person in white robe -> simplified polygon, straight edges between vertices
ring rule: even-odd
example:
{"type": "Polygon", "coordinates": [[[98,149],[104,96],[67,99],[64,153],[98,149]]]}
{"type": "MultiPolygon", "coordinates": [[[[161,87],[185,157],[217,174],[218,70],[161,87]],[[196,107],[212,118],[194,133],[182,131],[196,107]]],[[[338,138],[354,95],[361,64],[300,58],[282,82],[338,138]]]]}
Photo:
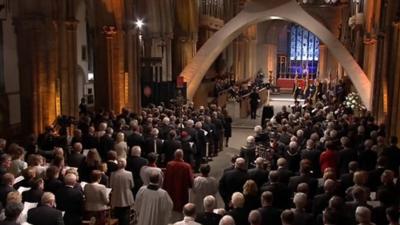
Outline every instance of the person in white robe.
{"type": "Polygon", "coordinates": [[[190,191],[189,198],[189,202],[195,204],[197,209],[197,213],[201,213],[204,212],[203,201],[204,197],[211,195],[215,197],[218,190],[218,184],[217,180],[213,177],[209,177],[210,167],[208,164],[203,164],[200,168],[201,176],[196,177],[194,180],[193,186],[191,190],[190,191]]]}
{"type": "Polygon", "coordinates": [[[136,196],[136,203],[134,207],[136,211],[137,217],[137,225],[168,225],[173,206],[173,202],[169,195],[166,191],[159,187],[159,174],[155,172],[150,177],[150,181],[149,185],[145,185],[140,188],[136,196]]]}
{"type": "Polygon", "coordinates": [[[163,183],[164,175],[161,169],[157,167],[156,163],[157,157],[157,155],[153,153],[149,153],[147,157],[148,161],[148,165],[142,167],[140,171],[140,177],[143,183],[143,185],[149,185],[150,182],[150,178],[153,173],[157,173],[159,176],[158,184],[161,188],[163,185],[163,183]]]}

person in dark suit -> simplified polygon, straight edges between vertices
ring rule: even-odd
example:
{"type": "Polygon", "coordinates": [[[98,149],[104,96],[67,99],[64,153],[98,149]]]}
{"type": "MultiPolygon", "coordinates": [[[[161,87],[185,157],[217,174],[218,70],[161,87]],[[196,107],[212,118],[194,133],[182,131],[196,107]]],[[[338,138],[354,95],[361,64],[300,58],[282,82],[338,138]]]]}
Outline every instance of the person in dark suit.
{"type": "Polygon", "coordinates": [[[256,167],[252,169],[248,170],[249,179],[251,179],[255,181],[257,185],[258,189],[259,188],[265,183],[268,181],[268,172],[263,168],[264,166],[264,160],[262,157],[258,157],[255,161],[256,167]]]}
{"type": "Polygon", "coordinates": [[[330,198],[334,195],[336,187],[336,182],[333,180],[329,179],[324,182],[324,193],[316,195],[313,200],[313,205],[312,212],[314,216],[321,214],[324,209],[328,206],[330,198]]]}
{"type": "Polygon", "coordinates": [[[287,168],[287,160],[284,158],[279,158],[277,161],[277,166],[278,166],[276,171],[277,171],[279,178],[279,182],[285,184],[286,186],[289,182],[290,177],[291,177],[295,174],[287,168]]]}
{"type": "Polygon", "coordinates": [[[356,161],[351,161],[348,166],[348,173],[342,174],[340,178],[340,182],[343,189],[344,190],[348,190],[346,189],[354,185],[353,176],[354,178],[354,173],[358,171],[358,162],[356,161]]]}
{"type": "Polygon", "coordinates": [[[46,179],[44,185],[44,191],[46,192],[50,192],[54,194],[57,193],[57,192],[63,185],[62,181],[58,180],[60,172],[58,167],[54,166],[50,166],[46,171],[46,179]]]}
{"type": "Polygon", "coordinates": [[[143,184],[143,183],[140,177],[140,171],[142,167],[148,164],[148,160],[142,157],[141,156],[141,150],[140,146],[135,146],[131,148],[130,155],[128,155],[127,162],[126,170],[131,172],[133,176],[134,184],[133,193],[135,197],[137,195],[136,194],[140,188],[143,184]]]}
{"type": "Polygon", "coordinates": [[[56,200],[54,194],[53,194],[49,192],[45,192],[42,197],[41,201],[41,205],[39,207],[30,209],[28,212],[27,217],[27,222],[33,225],[64,225],[63,217],[62,216],[62,212],[59,210],[55,209],[55,202],[56,200]]]}
{"type": "Polygon", "coordinates": [[[235,169],[235,163],[237,158],[239,158],[239,155],[236,154],[232,156],[231,159],[231,165],[228,167],[224,169],[223,173],[225,174],[225,173],[234,169],[235,169]]]}
{"type": "Polygon", "coordinates": [[[238,192],[234,192],[231,199],[232,206],[232,210],[231,210],[226,214],[232,216],[235,222],[235,224],[246,225],[248,225],[248,213],[249,213],[244,207],[245,199],[242,193],[238,192]]]}
{"type": "Polygon", "coordinates": [[[13,202],[9,202],[11,203],[8,203],[5,209],[5,215],[6,217],[4,221],[0,222],[0,225],[19,225],[21,224],[17,223],[17,220],[22,211],[24,207],[22,203],[13,202]]]}
{"type": "Polygon", "coordinates": [[[261,198],[261,203],[262,207],[258,209],[261,215],[262,223],[264,225],[281,225],[281,221],[280,218],[281,211],[277,208],[273,207],[273,193],[269,191],[266,191],[262,193],[261,198]]]}
{"type": "MultiPolygon", "coordinates": [[[[242,158],[237,158],[235,164],[235,169],[234,169],[223,174],[219,182],[219,192],[225,204],[225,206],[226,210],[229,206],[229,202],[231,197],[234,192],[242,192],[242,189],[244,184],[247,180],[248,179],[248,175],[246,171],[246,164],[244,159],[242,158]]],[[[247,218],[246,216],[246,220],[247,222],[247,218]]]]}
{"type": "Polygon", "coordinates": [[[221,220],[222,216],[213,212],[214,208],[215,208],[216,202],[215,198],[211,195],[204,197],[203,204],[204,208],[204,212],[197,215],[195,221],[203,225],[218,225],[220,220],[221,220]]]}
{"type": "Polygon", "coordinates": [[[301,159],[309,159],[312,165],[311,166],[312,171],[314,172],[316,176],[320,176],[319,159],[321,152],[316,149],[315,144],[313,140],[309,139],[306,143],[306,147],[305,149],[301,151],[301,159]]]}
{"type": "Polygon", "coordinates": [[[207,132],[206,131],[202,129],[202,122],[199,121],[195,123],[196,135],[195,140],[196,148],[196,152],[194,156],[195,160],[195,168],[199,168],[203,157],[209,157],[207,156],[206,156],[207,140],[205,132],[207,132]]]}
{"type": "Polygon", "coordinates": [[[305,164],[301,166],[300,170],[300,174],[299,176],[295,176],[290,178],[288,186],[290,190],[294,191],[292,192],[296,191],[298,184],[303,183],[307,183],[309,187],[311,196],[314,196],[317,191],[318,185],[318,180],[314,178],[310,172],[311,168],[308,164],[305,164]]]}
{"type": "Polygon", "coordinates": [[[398,175],[400,163],[400,149],[397,147],[398,139],[396,136],[392,136],[390,140],[390,146],[387,148],[382,152],[382,156],[386,156],[388,160],[388,168],[393,171],[394,171],[396,175],[398,175]]]}
{"type": "Polygon", "coordinates": [[[10,173],[6,173],[1,177],[0,192],[0,201],[3,207],[6,206],[6,202],[8,193],[9,193],[16,190],[13,187],[14,179],[14,175],[13,175],[10,173]]]}
{"type": "Polygon", "coordinates": [[[259,94],[258,94],[256,89],[253,89],[253,90],[249,97],[250,97],[250,107],[251,111],[250,116],[251,114],[251,119],[254,120],[256,119],[256,112],[260,101],[260,97],[259,94]]]}
{"type": "Polygon", "coordinates": [[[132,148],[134,146],[141,146],[139,147],[144,148],[144,142],[145,142],[144,138],[140,132],[139,133],[140,127],[137,125],[133,125],[131,129],[132,129],[132,135],[131,133],[128,137],[127,135],[127,144],[129,148],[132,148]]]}
{"type": "Polygon", "coordinates": [[[77,178],[75,174],[71,173],[65,175],[64,180],[65,186],[59,189],[56,195],[57,209],[65,212],[64,219],[64,224],[69,225],[81,224],[82,221],[84,201],[83,192],[79,190],[74,188],[74,187],[77,182],[77,178]]]}
{"type": "Polygon", "coordinates": [[[167,141],[166,139],[163,144],[163,149],[162,154],[164,154],[164,163],[162,164],[166,164],[170,161],[174,159],[174,154],[177,149],[181,149],[182,147],[181,143],[178,139],[177,141],[177,135],[175,130],[171,130],[168,135],[167,141]]]}
{"type": "Polygon", "coordinates": [[[81,152],[82,152],[83,148],[81,143],[78,142],[73,145],[72,153],[68,156],[67,165],[71,167],[74,167],[79,168],[83,161],[84,161],[85,157],[81,152]]]}
{"type": "Polygon", "coordinates": [[[261,187],[260,192],[269,191],[273,194],[274,203],[273,201],[273,206],[278,208],[281,209],[285,209],[290,207],[289,201],[291,196],[291,192],[288,188],[287,185],[285,185],[279,182],[279,177],[277,172],[272,170],[269,174],[269,182],[261,187]]]}
{"type": "Polygon", "coordinates": [[[106,133],[99,138],[99,141],[98,152],[101,158],[104,160],[107,158],[107,155],[110,150],[114,149],[114,140],[112,137],[111,128],[107,128],[106,133]]]}
{"type": "Polygon", "coordinates": [[[368,172],[368,180],[367,185],[370,189],[370,190],[375,192],[380,185],[382,184],[381,181],[381,176],[383,172],[387,169],[387,161],[386,157],[382,156],[377,159],[377,165],[376,169],[373,170],[368,172]]]}
{"type": "Polygon", "coordinates": [[[43,193],[44,186],[44,182],[42,178],[36,178],[33,182],[31,186],[31,189],[22,193],[22,202],[28,202],[35,203],[39,203],[44,192],[43,193]]]}
{"type": "Polygon", "coordinates": [[[305,208],[307,205],[307,195],[303,193],[297,193],[294,195],[293,202],[295,206],[295,209],[291,210],[294,212],[294,224],[299,225],[310,225],[314,224],[314,222],[312,214],[306,212],[305,208]]]}
{"type": "Polygon", "coordinates": [[[357,151],[356,151],[352,148],[351,147],[350,139],[349,138],[345,136],[346,137],[342,137],[340,140],[341,143],[343,148],[338,152],[338,160],[339,158],[338,165],[339,171],[341,174],[346,173],[350,162],[353,161],[357,161],[357,151]]]}

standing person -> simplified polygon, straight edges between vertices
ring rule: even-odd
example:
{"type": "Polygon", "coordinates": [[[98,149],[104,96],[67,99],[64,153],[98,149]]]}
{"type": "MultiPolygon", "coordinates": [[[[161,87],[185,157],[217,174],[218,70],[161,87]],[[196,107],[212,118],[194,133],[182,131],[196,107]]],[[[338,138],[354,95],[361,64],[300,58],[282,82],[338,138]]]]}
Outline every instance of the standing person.
{"type": "Polygon", "coordinates": [[[5,208],[5,215],[6,217],[4,221],[0,222],[0,225],[21,225],[17,221],[24,207],[25,206],[21,203],[13,202],[9,202],[11,203],[7,203],[7,205],[5,208]]]}
{"type": "Polygon", "coordinates": [[[173,203],[170,197],[166,191],[159,186],[160,178],[158,172],[153,172],[150,176],[150,181],[149,185],[143,186],[140,188],[136,196],[136,200],[135,209],[138,216],[137,221],[137,225],[163,225],[168,224],[171,213],[173,207],[173,203]]]}
{"type": "Polygon", "coordinates": [[[250,103],[251,115],[251,119],[255,120],[256,118],[256,112],[260,101],[260,97],[259,94],[258,94],[256,89],[253,89],[252,93],[250,95],[250,103]]]}
{"type": "Polygon", "coordinates": [[[199,223],[195,222],[196,211],[196,207],[194,204],[190,203],[186,204],[185,205],[183,208],[183,212],[184,218],[182,221],[177,221],[179,222],[174,223],[174,225],[202,225],[199,223]]]}
{"type": "Polygon", "coordinates": [[[55,202],[56,200],[54,194],[53,194],[49,192],[45,192],[42,197],[41,201],[41,205],[38,207],[30,209],[27,214],[27,222],[33,225],[64,225],[62,214],[63,213],[59,210],[55,209],[55,202]]]}
{"type": "Polygon", "coordinates": [[[203,225],[218,225],[219,221],[221,220],[222,216],[213,212],[216,206],[216,201],[214,196],[208,195],[210,196],[206,196],[203,201],[204,212],[197,215],[195,221],[203,225]]]}
{"type": "Polygon", "coordinates": [[[120,225],[130,225],[130,209],[134,202],[132,191],[134,184],[133,177],[131,172],[125,170],[126,164],[126,159],[118,159],[118,170],[111,174],[110,183],[110,187],[112,188],[111,201],[111,206],[114,208],[116,217],[117,217],[120,225]]]}
{"type": "Polygon", "coordinates": [[[181,212],[185,204],[188,203],[188,193],[189,189],[193,187],[193,176],[191,166],[187,163],[183,161],[184,154],[182,150],[178,149],[175,153],[175,159],[171,161],[167,164],[164,185],[166,191],[168,192],[172,199],[174,204],[173,211],[181,212]]]}
{"type": "Polygon", "coordinates": [[[106,211],[108,208],[109,198],[107,194],[107,190],[104,185],[100,184],[101,176],[101,171],[97,170],[93,170],[91,176],[91,182],[84,186],[85,204],[85,210],[89,218],[93,216],[96,217],[96,221],[95,225],[106,225],[106,211]]]}
{"type": "Polygon", "coordinates": [[[60,211],[65,211],[65,215],[63,217],[65,225],[73,225],[82,223],[82,217],[84,198],[82,191],[74,187],[77,182],[77,178],[75,174],[69,172],[64,178],[65,186],[62,187],[57,191],[56,196],[57,209],[62,210],[60,211]]]}
{"type": "Polygon", "coordinates": [[[135,186],[133,190],[133,194],[136,195],[136,194],[139,189],[143,184],[143,183],[140,176],[140,172],[142,167],[148,165],[148,160],[142,157],[141,156],[141,150],[140,146],[133,146],[127,159],[127,165],[126,169],[132,173],[134,180],[134,182],[135,186]]]}
{"type": "Polygon", "coordinates": [[[233,121],[231,116],[229,115],[227,110],[225,109],[223,110],[224,122],[224,129],[225,143],[225,147],[228,147],[229,139],[231,136],[232,138],[232,123],[233,121]]]}
{"type": "Polygon", "coordinates": [[[201,176],[196,177],[194,180],[193,187],[190,192],[189,201],[189,202],[194,203],[197,207],[197,212],[199,213],[204,211],[202,205],[204,197],[211,195],[215,197],[216,194],[218,190],[218,185],[217,180],[213,177],[209,177],[210,167],[208,164],[203,164],[200,168],[201,176]]]}

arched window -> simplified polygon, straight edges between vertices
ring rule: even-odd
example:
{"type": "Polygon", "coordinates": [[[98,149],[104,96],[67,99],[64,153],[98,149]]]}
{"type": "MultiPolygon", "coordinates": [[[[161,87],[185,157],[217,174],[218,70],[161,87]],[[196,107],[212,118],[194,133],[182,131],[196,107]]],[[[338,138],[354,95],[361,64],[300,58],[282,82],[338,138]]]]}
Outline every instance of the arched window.
{"type": "Polygon", "coordinates": [[[319,46],[320,42],[318,38],[311,32],[307,30],[301,26],[294,24],[290,26],[289,51],[290,60],[289,65],[289,73],[292,77],[296,74],[302,75],[306,72],[315,78],[317,72],[319,56],[319,46]]]}

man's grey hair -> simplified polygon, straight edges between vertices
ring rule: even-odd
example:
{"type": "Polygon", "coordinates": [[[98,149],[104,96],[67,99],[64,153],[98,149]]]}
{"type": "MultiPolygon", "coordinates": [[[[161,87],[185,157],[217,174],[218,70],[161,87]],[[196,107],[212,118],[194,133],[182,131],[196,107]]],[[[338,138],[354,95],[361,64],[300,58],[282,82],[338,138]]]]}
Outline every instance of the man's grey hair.
{"type": "Polygon", "coordinates": [[[208,212],[212,211],[215,207],[215,201],[216,201],[214,197],[211,195],[206,196],[203,200],[203,205],[206,212],[208,212]]]}
{"type": "Polygon", "coordinates": [[[131,156],[134,156],[139,157],[141,154],[141,147],[139,146],[133,146],[131,149],[131,156]]]}
{"type": "Polygon", "coordinates": [[[222,217],[219,223],[219,225],[235,225],[235,221],[234,221],[233,217],[229,216],[230,215],[226,215],[222,217]]]}

